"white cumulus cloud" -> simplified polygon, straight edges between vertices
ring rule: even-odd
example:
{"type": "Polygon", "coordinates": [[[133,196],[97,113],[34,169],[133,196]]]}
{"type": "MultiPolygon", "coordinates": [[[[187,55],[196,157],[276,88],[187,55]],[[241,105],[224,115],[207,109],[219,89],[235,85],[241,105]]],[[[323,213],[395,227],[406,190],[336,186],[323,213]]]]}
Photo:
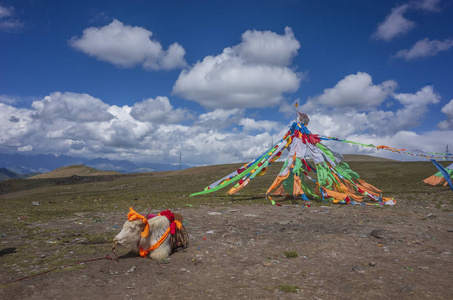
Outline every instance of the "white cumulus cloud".
{"type": "Polygon", "coordinates": [[[174,109],[167,97],[156,97],[156,99],[150,98],[140,102],[134,104],[130,113],[132,117],[140,121],[146,121],[158,123],[177,123],[190,117],[190,115],[186,109],[180,109],[182,108],[174,109]]]}
{"type": "Polygon", "coordinates": [[[240,120],[239,125],[243,126],[243,131],[246,132],[254,131],[271,132],[278,131],[282,130],[283,125],[281,123],[273,121],[261,120],[257,120],[259,121],[249,118],[244,118],[240,120]]]}
{"type": "Polygon", "coordinates": [[[444,106],[442,107],[441,112],[445,114],[447,116],[447,120],[446,120],[439,122],[438,127],[439,129],[444,130],[453,130],[453,98],[451,101],[444,106]]]}
{"type": "Polygon", "coordinates": [[[302,76],[288,67],[300,47],[299,43],[295,38],[291,29],[287,27],[283,36],[270,31],[246,31],[242,36],[242,42],[236,46],[227,48],[220,54],[216,56],[208,56],[190,68],[182,71],[173,88],[173,92],[189,100],[197,102],[208,109],[260,108],[274,106],[280,103],[283,99],[283,94],[287,92],[295,92],[298,88],[302,76]]]}
{"type": "Polygon", "coordinates": [[[7,95],[0,95],[0,103],[9,104],[13,104],[17,102],[17,99],[14,97],[7,95]]]}
{"type": "Polygon", "coordinates": [[[397,110],[395,114],[395,118],[392,125],[399,130],[407,130],[414,127],[420,125],[423,118],[429,111],[428,106],[432,104],[436,104],[440,102],[440,97],[434,90],[432,86],[425,86],[419,91],[414,94],[410,94],[404,93],[394,95],[394,98],[398,100],[403,106],[402,108],[397,110]]]}
{"type": "Polygon", "coordinates": [[[195,123],[196,127],[197,126],[203,127],[211,129],[218,129],[227,128],[234,124],[238,123],[241,119],[244,114],[244,110],[240,109],[222,110],[224,109],[215,109],[215,110],[199,115],[198,119],[195,123]]]}
{"type": "Polygon", "coordinates": [[[442,41],[436,40],[430,41],[427,37],[415,43],[413,47],[409,49],[400,50],[396,53],[395,57],[400,58],[407,60],[412,60],[418,58],[423,57],[436,56],[439,52],[446,51],[453,47],[453,40],[449,39],[446,39],[442,41]]]}
{"type": "Polygon", "coordinates": [[[375,33],[371,36],[375,39],[389,41],[396,37],[403,35],[411,30],[416,27],[416,23],[408,19],[404,16],[408,11],[413,10],[421,10],[431,12],[439,12],[442,10],[439,6],[440,0],[418,0],[414,1],[410,1],[404,4],[394,7],[389,15],[385,19],[382,23],[379,24],[375,33]]]}
{"type": "Polygon", "coordinates": [[[453,118],[453,99],[440,110],[450,118],[453,118]]]}
{"type": "Polygon", "coordinates": [[[285,35],[280,35],[273,32],[267,31],[247,30],[242,36],[242,42],[234,48],[234,51],[243,58],[246,62],[258,64],[281,66],[286,66],[290,65],[293,57],[297,55],[297,52],[300,47],[299,42],[295,39],[294,34],[290,28],[286,26],[285,31],[285,35]]]}
{"type": "Polygon", "coordinates": [[[359,72],[356,74],[352,74],[339,81],[334,87],[325,89],[323,94],[310,99],[301,108],[302,111],[312,111],[320,105],[323,105],[333,107],[344,107],[355,108],[359,110],[367,110],[380,105],[388,96],[392,94],[397,87],[397,83],[393,80],[388,80],[376,85],[372,83],[372,77],[368,74],[363,72],[359,72]]]}
{"type": "Polygon", "coordinates": [[[125,106],[121,107],[108,105],[101,100],[86,94],[54,92],[41,100],[33,102],[30,108],[16,108],[10,105],[0,103],[0,131],[2,139],[1,144],[3,148],[14,149],[21,151],[32,149],[37,153],[45,153],[93,156],[109,156],[118,160],[127,155],[134,160],[134,155],[154,147],[162,141],[155,137],[162,123],[169,123],[176,120],[177,116],[183,118],[187,111],[179,109],[174,109],[167,97],[158,97],[138,103],[133,107],[125,106]],[[132,113],[135,108],[136,112],[132,113]]]}
{"type": "Polygon", "coordinates": [[[415,1],[413,5],[418,9],[431,11],[434,12],[438,12],[442,9],[439,6],[439,5],[442,0],[417,0],[419,1],[415,1]]]}
{"type": "Polygon", "coordinates": [[[23,27],[24,23],[23,22],[19,20],[14,18],[15,10],[13,7],[9,6],[0,5],[0,31],[9,32],[11,32],[19,29],[23,27]]]}
{"type": "Polygon", "coordinates": [[[373,36],[373,38],[388,41],[399,35],[406,33],[415,27],[415,23],[412,21],[404,17],[404,15],[410,7],[408,4],[403,4],[405,5],[398,6],[392,9],[392,11],[386,18],[378,27],[376,31],[373,36]]]}
{"type": "Polygon", "coordinates": [[[322,95],[310,99],[303,105],[299,107],[299,111],[309,114],[311,120],[310,125],[323,135],[342,136],[356,134],[363,132],[380,135],[390,135],[419,126],[429,110],[430,105],[439,103],[440,97],[434,90],[433,86],[426,86],[415,93],[394,93],[398,83],[390,79],[378,85],[373,85],[371,76],[366,73],[357,73],[346,77],[338,82],[335,87],[326,89],[322,95]],[[388,110],[382,109],[384,103],[391,104],[396,101],[402,106],[395,110],[388,110]]]}
{"type": "Polygon", "coordinates": [[[131,106],[110,106],[99,99],[86,94],[54,92],[40,100],[35,100],[29,108],[17,108],[11,105],[0,103],[0,146],[4,152],[26,152],[36,154],[62,154],[92,158],[101,157],[112,159],[126,159],[137,162],[177,163],[181,151],[185,164],[216,164],[247,161],[260,154],[269,147],[271,142],[280,138],[276,131],[271,135],[272,127],[279,127],[272,121],[257,121],[243,118],[244,111],[239,109],[211,111],[195,117],[182,108],[174,108],[167,97],[150,98],[131,106]],[[180,121],[189,115],[194,119],[191,125],[182,125],[180,121]],[[232,125],[236,127],[235,131],[224,130],[232,125]]]}
{"type": "Polygon", "coordinates": [[[35,113],[31,116],[45,122],[53,123],[57,120],[76,121],[88,122],[93,121],[106,121],[111,119],[114,117],[105,110],[109,107],[99,99],[86,94],[72,93],[68,92],[64,93],[58,92],[54,92],[42,100],[33,102],[31,106],[35,109],[35,113]]]}
{"type": "Polygon", "coordinates": [[[151,39],[152,32],[142,27],[125,25],[121,22],[115,19],[108,25],[101,27],[90,27],[84,30],[81,37],[73,37],[69,40],[69,44],[74,48],[98,59],[104,61],[111,63],[119,67],[128,68],[140,65],[145,69],[149,70],[170,69],[185,67],[186,63],[184,58],[185,52],[184,48],[177,43],[170,45],[166,51],[158,41],[151,39]]]}
{"type": "MultiPolygon", "coordinates": [[[[244,110],[239,109],[225,110],[219,109],[201,114],[183,124],[175,119],[175,123],[169,122],[168,117],[184,115],[186,111],[178,111],[166,97],[149,98],[132,106],[110,106],[99,99],[86,94],[55,92],[32,104],[29,108],[17,108],[11,105],[0,103],[0,134],[2,151],[53,154],[62,154],[92,158],[101,157],[112,159],[126,159],[136,162],[154,162],[177,163],[181,152],[184,163],[197,165],[245,162],[255,158],[269,148],[272,142],[280,140],[290,125],[268,120],[257,120],[245,115],[244,110]],[[94,113],[86,112],[91,109],[94,113]]],[[[363,143],[383,144],[388,146],[406,148],[417,147],[425,151],[433,151],[438,152],[444,148],[445,141],[451,139],[453,130],[416,134],[411,129],[425,117],[428,106],[439,101],[439,97],[431,86],[427,86],[414,93],[393,94],[393,100],[399,102],[401,108],[394,112],[375,108],[365,111],[358,111],[353,108],[330,107],[320,104],[317,111],[309,113],[310,120],[309,129],[314,133],[342,138],[363,143]]],[[[332,148],[337,151],[345,153],[371,153],[387,155],[389,152],[381,152],[370,149],[363,149],[337,142],[332,148]]],[[[449,116],[453,115],[452,102],[444,107],[442,112],[449,116]]]]}

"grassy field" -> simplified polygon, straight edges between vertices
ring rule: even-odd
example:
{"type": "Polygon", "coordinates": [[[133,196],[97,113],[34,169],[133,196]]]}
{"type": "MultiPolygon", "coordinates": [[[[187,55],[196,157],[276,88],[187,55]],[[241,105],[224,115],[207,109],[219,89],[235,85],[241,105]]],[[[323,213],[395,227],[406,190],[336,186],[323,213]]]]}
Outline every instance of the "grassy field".
{"type": "MultiPolygon", "coordinates": [[[[200,191],[206,186],[241,166],[237,164],[201,167],[177,171],[136,174],[111,174],[95,176],[72,176],[64,178],[22,179],[7,180],[0,182],[0,216],[2,263],[5,271],[23,275],[27,275],[72,262],[76,259],[70,253],[77,252],[79,258],[84,254],[105,252],[112,240],[116,231],[74,229],[73,223],[101,223],[104,215],[108,213],[122,216],[117,226],[121,226],[123,218],[130,206],[141,212],[169,209],[175,210],[205,205],[215,207],[236,204],[255,204],[270,205],[264,194],[281,168],[282,163],[275,163],[266,175],[255,179],[237,195],[228,196],[225,189],[216,193],[194,197],[188,197],[192,193],[200,191]],[[66,246],[55,252],[55,244],[66,246]],[[27,251],[30,246],[40,251],[27,251]],[[15,255],[6,255],[9,251],[15,251],[15,255]],[[61,219],[61,224],[54,228],[61,219]],[[45,225],[52,221],[52,226],[45,225]]],[[[443,204],[453,205],[452,193],[438,193],[448,188],[427,186],[421,181],[437,171],[431,162],[372,161],[366,162],[350,161],[350,167],[361,175],[361,178],[383,190],[386,197],[394,197],[396,201],[403,199],[421,203],[429,201],[441,208],[443,204]]],[[[326,203],[311,201],[312,206],[326,205],[326,203]]],[[[295,204],[291,200],[280,204],[295,204]]]]}
{"type": "MultiPolygon", "coordinates": [[[[188,197],[192,193],[200,191],[206,186],[241,166],[241,164],[236,164],[199,167],[178,171],[117,175],[85,176],[75,176],[64,178],[30,179],[14,179],[0,182],[0,204],[1,212],[0,225],[4,228],[17,218],[27,216],[29,222],[47,221],[51,219],[68,217],[78,212],[113,212],[123,210],[131,205],[142,210],[172,208],[181,208],[186,206],[209,205],[216,206],[231,202],[243,204],[266,204],[270,203],[265,198],[265,192],[280,170],[282,163],[275,163],[265,176],[255,178],[250,184],[239,193],[233,196],[226,195],[227,188],[211,194],[193,197],[188,197]],[[38,201],[42,205],[36,205],[38,201]]],[[[384,191],[383,195],[387,197],[402,198],[410,198],[416,201],[423,201],[423,195],[437,191],[436,188],[425,185],[422,180],[438,171],[430,162],[399,162],[395,161],[381,162],[353,162],[348,163],[352,169],[360,174],[363,179],[384,191]]],[[[452,199],[444,199],[440,197],[438,201],[453,201],[452,199]]]]}

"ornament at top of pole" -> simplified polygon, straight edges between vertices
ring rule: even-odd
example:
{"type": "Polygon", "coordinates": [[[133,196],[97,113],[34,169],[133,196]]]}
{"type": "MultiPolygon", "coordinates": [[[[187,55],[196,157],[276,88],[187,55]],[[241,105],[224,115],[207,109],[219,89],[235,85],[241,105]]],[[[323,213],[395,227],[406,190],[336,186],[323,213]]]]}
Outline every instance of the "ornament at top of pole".
{"type": "Polygon", "coordinates": [[[298,103],[296,100],[295,105],[295,114],[296,112],[295,117],[296,123],[298,120],[298,113],[297,106],[298,108],[298,103]]]}
{"type": "Polygon", "coordinates": [[[297,100],[295,103],[296,118],[296,122],[299,122],[305,125],[305,126],[308,125],[309,121],[309,117],[306,114],[302,113],[297,109],[298,107],[299,106],[297,100]]]}
{"type": "Polygon", "coordinates": [[[298,114],[299,122],[305,125],[306,126],[308,125],[309,121],[309,117],[305,114],[298,111],[298,114]]]}

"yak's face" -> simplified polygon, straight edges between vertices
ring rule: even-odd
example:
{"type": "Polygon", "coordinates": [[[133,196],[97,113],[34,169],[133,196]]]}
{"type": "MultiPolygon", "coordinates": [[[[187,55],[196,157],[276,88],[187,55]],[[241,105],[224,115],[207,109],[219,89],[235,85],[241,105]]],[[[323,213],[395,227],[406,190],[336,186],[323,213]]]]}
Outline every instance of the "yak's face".
{"type": "Polygon", "coordinates": [[[141,233],[145,227],[145,225],[142,220],[136,220],[132,221],[127,221],[125,222],[121,231],[114,239],[115,244],[126,247],[132,250],[137,248],[141,237],[141,233]]]}

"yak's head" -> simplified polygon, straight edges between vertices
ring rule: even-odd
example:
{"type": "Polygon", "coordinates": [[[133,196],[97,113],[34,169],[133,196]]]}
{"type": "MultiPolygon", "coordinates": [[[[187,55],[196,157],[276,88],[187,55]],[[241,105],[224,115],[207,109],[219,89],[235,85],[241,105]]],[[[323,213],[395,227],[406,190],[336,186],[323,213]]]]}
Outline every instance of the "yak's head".
{"type": "Polygon", "coordinates": [[[138,252],[139,248],[140,239],[148,237],[149,233],[149,226],[147,218],[139,214],[131,207],[129,212],[127,216],[128,220],[125,222],[121,231],[114,239],[114,243],[113,248],[114,249],[116,245],[124,246],[133,252],[138,252]]]}
{"type": "Polygon", "coordinates": [[[138,252],[140,239],[141,239],[141,234],[144,230],[146,224],[141,220],[137,220],[129,221],[129,220],[125,222],[121,231],[114,239],[114,245],[122,246],[128,249],[133,252],[138,252]]]}

